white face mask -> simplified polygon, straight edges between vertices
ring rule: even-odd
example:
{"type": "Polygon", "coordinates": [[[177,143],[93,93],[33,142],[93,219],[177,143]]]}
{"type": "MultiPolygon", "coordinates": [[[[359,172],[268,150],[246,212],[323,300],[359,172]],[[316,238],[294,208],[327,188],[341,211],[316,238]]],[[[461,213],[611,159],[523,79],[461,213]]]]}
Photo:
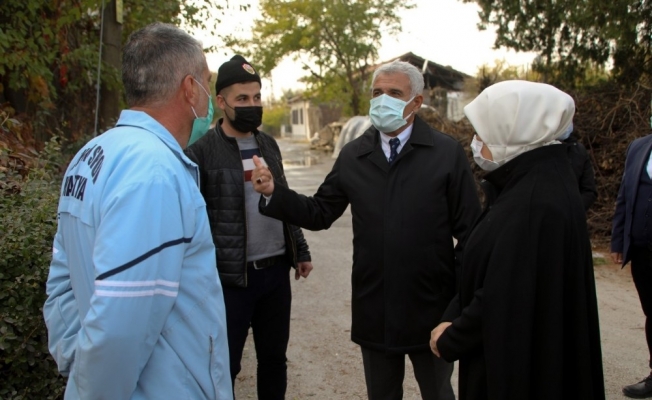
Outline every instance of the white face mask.
{"type": "Polygon", "coordinates": [[[498,168],[501,165],[492,160],[485,159],[482,155],[481,152],[483,146],[483,142],[477,140],[477,135],[474,135],[470,146],[472,150],[474,160],[477,165],[482,169],[486,171],[492,171],[498,168]]]}
{"type": "Polygon", "coordinates": [[[564,133],[556,140],[562,141],[568,139],[573,131],[574,127],[572,121],[571,123],[564,133]]]}
{"type": "Polygon", "coordinates": [[[386,133],[390,133],[395,131],[407,124],[407,119],[413,112],[409,114],[406,118],[403,118],[403,113],[405,108],[415,97],[406,102],[402,100],[383,94],[371,99],[369,115],[372,123],[380,132],[386,133]]]}

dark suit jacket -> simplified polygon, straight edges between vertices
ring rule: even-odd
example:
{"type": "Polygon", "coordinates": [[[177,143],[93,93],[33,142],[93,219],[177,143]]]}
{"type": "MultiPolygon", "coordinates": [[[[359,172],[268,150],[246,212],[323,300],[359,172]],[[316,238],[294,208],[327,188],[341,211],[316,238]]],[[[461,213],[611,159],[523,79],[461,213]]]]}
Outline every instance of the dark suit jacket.
{"type": "Polygon", "coordinates": [[[652,148],[652,134],[647,136],[634,140],[628,148],[626,156],[625,169],[616,202],[616,208],[613,220],[611,240],[611,251],[617,253],[623,253],[623,265],[627,264],[630,260],[630,240],[634,208],[634,204],[637,197],[638,186],[641,174],[645,170],[652,148]]]}

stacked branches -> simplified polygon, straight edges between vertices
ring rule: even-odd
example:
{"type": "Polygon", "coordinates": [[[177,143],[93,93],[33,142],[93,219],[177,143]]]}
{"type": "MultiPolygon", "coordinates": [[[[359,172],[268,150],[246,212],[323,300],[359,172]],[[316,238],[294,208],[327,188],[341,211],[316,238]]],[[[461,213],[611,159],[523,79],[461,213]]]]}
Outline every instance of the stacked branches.
{"type": "Polygon", "coordinates": [[[650,134],[650,112],[652,89],[639,84],[630,89],[626,89],[610,84],[603,87],[570,93],[576,101],[576,114],[574,123],[583,143],[589,152],[595,173],[598,193],[598,198],[587,214],[588,221],[592,236],[596,242],[609,242],[612,220],[615,203],[623,172],[627,147],[634,139],[650,134]]]}

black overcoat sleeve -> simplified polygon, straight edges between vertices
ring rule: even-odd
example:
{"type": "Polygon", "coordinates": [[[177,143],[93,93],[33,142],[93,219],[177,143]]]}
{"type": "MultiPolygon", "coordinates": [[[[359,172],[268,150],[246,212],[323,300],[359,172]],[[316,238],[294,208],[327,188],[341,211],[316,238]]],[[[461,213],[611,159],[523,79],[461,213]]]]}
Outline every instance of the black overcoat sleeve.
{"type": "Polygon", "coordinates": [[[268,203],[262,195],[259,205],[260,213],[312,231],[327,229],[343,214],[349,203],[348,197],[341,187],[339,174],[342,162],[340,155],[331,171],[320,186],[316,194],[311,197],[300,194],[282,185],[275,185],[274,191],[268,203]]]}

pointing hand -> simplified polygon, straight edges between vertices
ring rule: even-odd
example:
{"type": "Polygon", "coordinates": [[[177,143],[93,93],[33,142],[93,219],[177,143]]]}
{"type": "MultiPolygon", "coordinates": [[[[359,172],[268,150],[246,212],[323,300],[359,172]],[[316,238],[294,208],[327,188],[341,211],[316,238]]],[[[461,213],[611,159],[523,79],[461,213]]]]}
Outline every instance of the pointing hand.
{"type": "Polygon", "coordinates": [[[252,177],[251,177],[254,189],[258,192],[266,196],[270,196],[274,190],[274,182],[273,177],[269,169],[258,156],[253,156],[253,160],[255,168],[252,172],[252,177]]]}

